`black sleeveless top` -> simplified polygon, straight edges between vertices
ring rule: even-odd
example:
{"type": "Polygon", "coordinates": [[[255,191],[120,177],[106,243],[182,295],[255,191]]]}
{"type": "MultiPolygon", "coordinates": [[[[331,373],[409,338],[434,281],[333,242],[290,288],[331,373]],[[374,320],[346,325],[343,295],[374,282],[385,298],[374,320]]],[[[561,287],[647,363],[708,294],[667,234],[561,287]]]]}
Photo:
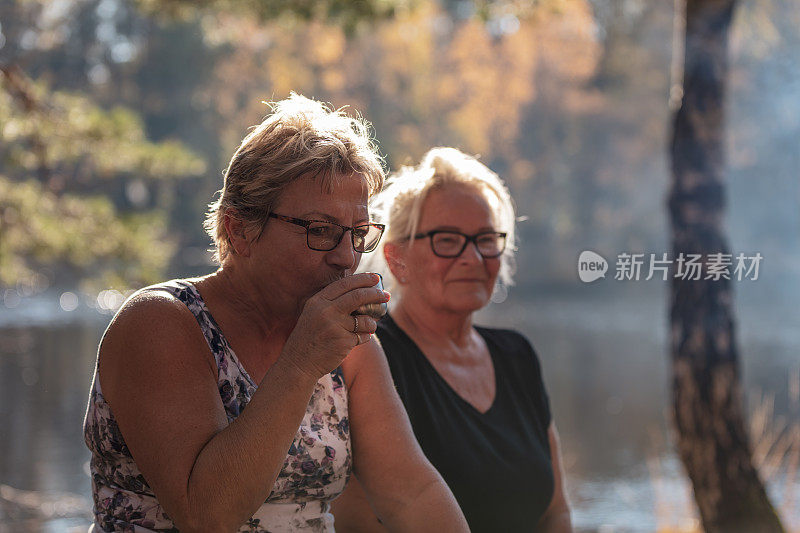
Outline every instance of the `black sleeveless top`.
{"type": "Polygon", "coordinates": [[[475,327],[487,344],[494,365],[496,380],[495,401],[486,413],[481,413],[456,393],[438,373],[413,341],[397,325],[389,315],[379,322],[377,334],[385,352],[397,390],[410,418],[414,433],[426,456],[448,484],[466,517],[472,532],[533,531],[552,500],[554,481],[547,430],[551,419],[548,399],[542,380],[539,361],[532,347],[525,337],[511,330],[475,327]]]}

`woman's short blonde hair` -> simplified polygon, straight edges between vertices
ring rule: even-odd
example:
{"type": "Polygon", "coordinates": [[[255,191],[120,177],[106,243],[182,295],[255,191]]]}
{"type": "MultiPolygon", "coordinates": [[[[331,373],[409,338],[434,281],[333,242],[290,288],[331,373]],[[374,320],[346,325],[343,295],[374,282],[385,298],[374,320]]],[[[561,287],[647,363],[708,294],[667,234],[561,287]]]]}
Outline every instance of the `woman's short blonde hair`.
{"type": "Polygon", "coordinates": [[[214,260],[221,264],[229,254],[235,253],[223,224],[225,214],[230,214],[245,223],[246,229],[253,230],[260,236],[270,213],[286,186],[302,176],[313,176],[321,181],[321,186],[329,192],[337,179],[357,173],[364,177],[370,196],[381,190],[385,176],[382,161],[372,136],[370,124],[359,116],[350,117],[340,109],[335,110],[323,103],[292,93],[288,99],[269,103],[272,112],[244,138],[232,158],[224,175],[224,183],[217,200],[210,204],[204,225],[215,246],[214,260]]]}
{"type": "MultiPolygon", "coordinates": [[[[431,191],[451,186],[469,187],[484,198],[492,209],[496,231],[507,232],[506,247],[501,257],[500,280],[504,285],[512,285],[515,268],[514,254],[516,249],[515,227],[516,223],[515,207],[509,191],[500,177],[477,159],[454,148],[439,147],[428,150],[417,167],[403,167],[388,177],[384,190],[373,198],[370,204],[371,217],[378,222],[386,224],[386,228],[380,249],[366,258],[361,270],[373,268],[388,271],[380,268],[380,262],[383,258],[382,248],[384,244],[406,241],[413,245],[425,200],[431,191]]],[[[390,278],[389,285],[394,284],[390,278]]]]}

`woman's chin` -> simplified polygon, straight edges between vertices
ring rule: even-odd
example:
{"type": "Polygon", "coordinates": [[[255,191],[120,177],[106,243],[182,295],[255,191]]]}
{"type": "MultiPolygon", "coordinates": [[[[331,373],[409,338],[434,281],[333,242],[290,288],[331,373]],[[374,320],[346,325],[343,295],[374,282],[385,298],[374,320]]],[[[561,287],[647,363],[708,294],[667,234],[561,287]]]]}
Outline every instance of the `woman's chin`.
{"type": "Polygon", "coordinates": [[[476,293],[463,294],[451,299],[449,303],[452,310],[464,312],[475,312],[486,306],[489,302],[491,296],[483,292],[474,292],[476,293]]]}

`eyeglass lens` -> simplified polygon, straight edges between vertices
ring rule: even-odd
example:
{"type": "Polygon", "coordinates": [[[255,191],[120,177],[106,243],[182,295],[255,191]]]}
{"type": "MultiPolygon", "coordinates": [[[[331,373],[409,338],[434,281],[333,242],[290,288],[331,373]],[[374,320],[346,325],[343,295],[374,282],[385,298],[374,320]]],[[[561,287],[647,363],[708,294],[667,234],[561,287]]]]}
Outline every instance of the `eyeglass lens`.
{"type": "MultiPolygon", "coordinates": [[[[334,249],[340,242],[344,233],[344,229],[336,225],[319,222],[313,222],[307,227],[308,245],[313,249],[323,251],[329,251],[334,249]]],[[[377,244],[382,232],[378,227],[371,225],[364,225],[353,228],[352,235],[352,243],[355,250],[359,252],[371,251],[377,244]]]]}
{"type": "MultiPolygon", "coordinates": [[[[467,241],[467,236],[458,233],[440,232],[432,235],[431,240],[434,252],[438,255],[450,257],[454,257],[460,255],[464,249],[467,241]]],[[[503,235],[498,233],[487,233],[475,236],[474,241],[480,254],[485,257],[496,257],[503,251],[505,239],[503,235]]]]}

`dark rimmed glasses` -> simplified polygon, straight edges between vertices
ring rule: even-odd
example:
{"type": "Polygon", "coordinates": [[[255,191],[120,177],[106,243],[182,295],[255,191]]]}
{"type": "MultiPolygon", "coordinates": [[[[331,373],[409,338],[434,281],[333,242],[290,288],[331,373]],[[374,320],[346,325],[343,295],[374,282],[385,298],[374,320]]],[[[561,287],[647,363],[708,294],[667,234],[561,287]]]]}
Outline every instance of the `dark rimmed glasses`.
{"type": "Polygon", "coordinates": [[[269,212],[269,217],[284,221],[305,228],[307,236],[307,245],[310,249],[318,251],[330,251],[336,248],[341,241],[345,232],[350,230],[353,249],[360,253],[367,253],[375,250],[379,242],[385,228],[384,224],[368,223],[350,227],[327,221],[299,219],[269,212]]]}
{"type": "Polygon", "coordinates": [[[501,255],[505,249],[507,232],[484,231],[470,236],[457,231],[447,230],[433,230],[427,232],[414,235],[414,239],[430,238],[431,247],[434,254],[444,258],[454,258],[461,255],[469,242],[473,242],[480,255],[484,258],[495,258],[501,255]]]}

